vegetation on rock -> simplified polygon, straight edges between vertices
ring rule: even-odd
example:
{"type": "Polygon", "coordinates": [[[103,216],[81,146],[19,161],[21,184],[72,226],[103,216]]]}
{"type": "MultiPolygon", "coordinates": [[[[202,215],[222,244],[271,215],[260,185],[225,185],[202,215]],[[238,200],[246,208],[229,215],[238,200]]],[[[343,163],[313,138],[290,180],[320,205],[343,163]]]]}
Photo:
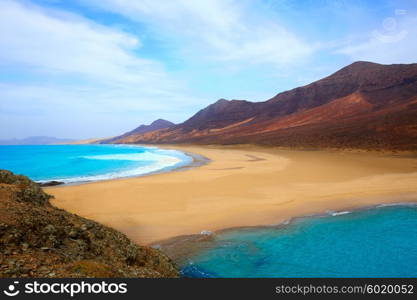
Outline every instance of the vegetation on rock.
{"type": "Polygon", "coordinates": [[[139,246],[130,241],[124,234],[90,220],[78,216],[52,206],[49,202],[51,196],[47,194],[35,183],[25,176],[17,175],[5,170],[0,170],[0,277],[154,277],[178,277],[179,273],[172,261],[160,251],[149,247],[139,246]]]}

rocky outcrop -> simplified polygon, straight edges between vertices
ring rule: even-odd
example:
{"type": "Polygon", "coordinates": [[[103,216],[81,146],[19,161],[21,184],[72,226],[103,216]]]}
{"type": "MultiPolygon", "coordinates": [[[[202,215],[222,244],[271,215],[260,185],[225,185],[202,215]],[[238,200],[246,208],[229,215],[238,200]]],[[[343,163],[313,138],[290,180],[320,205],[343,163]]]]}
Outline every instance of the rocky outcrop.
{"type": "Polygon", "coordinates": [[[42,182],[38,183],[39,186],[44,187],[55,186],[64,184],[64,182],[52,180],[53,181],[42,182]]]}
{"type": "Polygon", "coordinates": [[[127,238],[124,234],[90,220],[78,216],[52,206],[49,201],[51,197],[42,190],[40,186],[24,176],[16,175],[8,171],[0,170],[0,277],[154,277],[179,277],[176,267],[168,257],[156,249],[136,245],[127,238]]]}

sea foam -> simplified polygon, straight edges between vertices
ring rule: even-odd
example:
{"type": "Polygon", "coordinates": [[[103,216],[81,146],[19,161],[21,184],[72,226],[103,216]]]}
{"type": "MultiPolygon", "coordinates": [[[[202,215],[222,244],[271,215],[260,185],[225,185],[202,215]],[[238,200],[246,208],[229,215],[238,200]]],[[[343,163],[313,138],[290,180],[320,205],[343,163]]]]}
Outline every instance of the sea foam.
{"type": "Polygon", "coordinates": [[[78,157],[81,159],[103,161],[121,161],[142,162],[143,164],[134,167],[101,174],[85,175],[65,177],[58,177],[42,180],[37,180],[40,182],[46,182],[50,180],[60,181],[66,183],[73,183],[93,181],[98,181],[129,177],[139,176],[168,170],[185,165],[192,162],[192,158],[179,151],[173,150],[164,150],[153,147],[146,147],[147,151],[136,153],[105,154],[93,155],[83,155],[78,157]]]}

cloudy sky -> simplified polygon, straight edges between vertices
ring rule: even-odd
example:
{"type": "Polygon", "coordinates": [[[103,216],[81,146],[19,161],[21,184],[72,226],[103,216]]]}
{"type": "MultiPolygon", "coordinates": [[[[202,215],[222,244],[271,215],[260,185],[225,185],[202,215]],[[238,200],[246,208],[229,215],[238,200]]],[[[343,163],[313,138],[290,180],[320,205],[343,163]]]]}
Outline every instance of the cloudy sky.
{"type": "Polygon", "coordinates": [[[298,1],[282,0],[0,0],[0,138],[20,138],[36,135],[45,135],[66,138],[84,138],[113,136],[158,118],[163,118],[180,123],[200,109],[220,98],[265,101],[278,93],[319,79],[356,60],[365,60],[388,64],[417,62],[417,1],[311,0],[298,1]]]}

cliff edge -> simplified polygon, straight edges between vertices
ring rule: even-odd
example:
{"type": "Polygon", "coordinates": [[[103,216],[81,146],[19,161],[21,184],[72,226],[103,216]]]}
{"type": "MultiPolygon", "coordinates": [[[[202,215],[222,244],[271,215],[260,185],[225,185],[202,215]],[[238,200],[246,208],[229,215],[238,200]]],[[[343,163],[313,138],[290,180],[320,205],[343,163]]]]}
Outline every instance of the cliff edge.
{"type": "Polygon", "coordinates": [[[178,277],[179,273],[176,267],[168,257],[158,250],[134,244],[124,234],[90,220],[78,216],[52,206],[49,201],[52,196],[48,195],[35,183],[25,176],[17,175],[5,170],[0,170],[0,277],[149,277],[153,278],[164,277],[178,277]]]}

